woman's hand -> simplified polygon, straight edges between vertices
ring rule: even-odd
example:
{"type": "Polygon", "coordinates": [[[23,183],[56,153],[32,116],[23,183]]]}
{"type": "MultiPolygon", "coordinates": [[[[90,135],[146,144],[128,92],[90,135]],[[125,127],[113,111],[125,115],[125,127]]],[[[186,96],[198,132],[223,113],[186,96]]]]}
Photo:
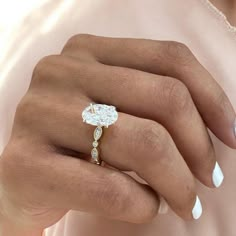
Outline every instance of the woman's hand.
{"type": "Polygon", "coordinates": [[[197,194],[195,186],[195,177],[208,187],[218,187],[223,179],[223,175],[217,165],[214,149],[208,133],[207,127],[228,146],[236,149],[236,140],[233,130],[235,113],[227,97],[221,88],[196,59],[187,47],[180,43],[174,42],[134,39],[116,39],[86,35],[76,35],[67,42],[60,55],[53,55],[45,57],[36,65],[29,90],[18,106],[11,138],[0,160],[1,206],[2,214],[16,224],[31,228],[45,228],[56,222],[70,209],[89,212],[120,220],[137,223],[149,221],[157,214],[160,205],[159,196],[163,196],[174,211],[184,219],[198,218],[195,203],[197,194]],[[113,168],[98,166],[89,162],[94,127],[83,124],[81,113],[90,102],[109,104],[116,106],[119,112],[119,120],[105,131],[100,146],[102,159],[113,168]],[[124,170],[135,171],[148,185],[139,183],[123,172],[124,170]]]}

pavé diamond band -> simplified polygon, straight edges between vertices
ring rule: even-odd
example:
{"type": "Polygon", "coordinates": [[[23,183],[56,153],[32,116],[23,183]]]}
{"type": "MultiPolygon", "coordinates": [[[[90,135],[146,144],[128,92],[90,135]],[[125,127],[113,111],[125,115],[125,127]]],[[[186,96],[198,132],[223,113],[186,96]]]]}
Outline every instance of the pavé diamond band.
{"type": "Polygon", "coordinates": [[[83,111],[82,114],[83,122],[97,127],[95,128],[93,136],[94,136],[94,140],[92,144],[93,148],[92,147],[91,154],[92,162],[99,165],[101,164],[101,159],[100,154],[98,148],[99,144],[98,140],[99,141],[102,136],[104,127],[108,128],[108,127],[116,122],[118,118],[118,112],[117,112],[115,107],[110,105],[100,104],[92,104],[91,102],[90,106],[86,107],[83,111]]]}

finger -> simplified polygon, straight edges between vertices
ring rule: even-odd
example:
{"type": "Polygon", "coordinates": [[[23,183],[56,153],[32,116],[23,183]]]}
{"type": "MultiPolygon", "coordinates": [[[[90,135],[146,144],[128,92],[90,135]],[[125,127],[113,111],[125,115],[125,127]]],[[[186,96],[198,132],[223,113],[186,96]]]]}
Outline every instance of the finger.
{"type": "MultiPolygon", "coordinates": [[[[192,211],[196,198],[195,181],[189,169],[167,131],[160,125],[153,121],[136,117],[123,113],[119,113],[119,120],[113,125],[104,131],[105,132],[99,145],[102,159],[110,165],[122,170],[131,170],[135,172],[149,184],[151,188],[165,198],[172,209],[179,215],[185,219],[193,219],[192,211]]],[[[84,153],[90,154],[92,145],[94,127],[87,125],[82,122],[82,109],[83,103],[81,100],[76,107],[64,108],[64,113],[59,112],[51,107],[51,113],[47,111],[47,121],[41,119],[42,125],[48,133],[51,141],[58,147],[62,147],[84,153]],[[54,120],[50,118],[53,113],[54,120]]]]}
{"type": "Polygon", "coordinates": [[[150,221],[157,215],[160,203],[159,196],[149,186],[139,183],[129,176],[116,170],[107,168],[93,164],[83,160],[60,154],[49,148],[40,146],[40,150],[27,148],[27,155],[32,155],[31,157],[19,162],[19,153],[16,153],[15,158],[7,158],[8,162],[1,160],[1,164],[8,168],[5,170],[11,170],[11,174],[5,172],[6,179],[3,180],[9,182],[11,187],[14,183],[14,191],[25,193],[16,197],[16,202],[25,202],[26,199],[31,199],[27,206],[33,206],[40,203],[40,208],[34,209],[39,212],[50,212],[54,209],[63,211],[74,210],[83,211],[119,220],[135,223],[142,223],[150,221]],[[138,195],[138,199],[133,197],[138,195]]]}
{"type": "Polygon", "coordinates": [[[53,184],[50,180],[50,185],[54,187],[54,194],[52,195],[51,204],[54,202],[59,206],[76,210],[89,212],[105,216],[111,218],[128,222],[139,223],[147,222],[153,219],[157,214],[160,204],[158,195],[146,185],[142,185],[124,173],[95,165],[79,159],[71,158],[67,156],[61,157],[55,157],[55,172],[50,174],[52,178],[59,177],[53,184]],[[138,199],[134,200],[134,196],[139,196],[138,199]],[[59,193],[60,195],[58,200],[59,193]]]}
{"type": "Polygon", "coordinates": [[[148,73],[126,69],[101,65],[101,66],[90,68],[90,75],[93,77],[92,81],[84,77],[83,84],[84,91],[89,95],[92,100],[107,104],[112,104],[116,106],[122,111],[140,117],[151,119],[159,122],[168,130],[180,152],[189,166],[193,174],[204,184],[210,187],[219,187],[223,180],[223,174],[216,162],[216,158],[214,148],[206,127],[201,117],[192,100],[190,93],[184,84],[172,78],[153,75],[148,73]],[[97,89],[97,84],[104,85],[97,89]],[[216,173],[216,167],[220,170],[216,173]]]}
{"type": "MultiPolygon", "coordinates": [[[[169,131],[179,150],[194,174],[201,182],[210,187],[217,187],[222,183],[223,175],[216,163],[215,155],[212,143],[206,128],[199,114],[185,85],[179,81],[175,79],[155,75],[126,68],[114,67],[98,64],[80,64],[77,59],[63,58],[64,62],[69,68],[61,70],[64,66],[52,67],[50,72],[56,80],[56,86],[60,86],[66,91],[64,82],[66,77],[75,78],[73,82],[75,90],[70,87],[70,96],[69,96],[70,104],[65,104],[65,98],[68,94],[63,96],[63,100],[54,102],[54,98],[51,98],[54,104],[61,104],[61,113],[65,113],[64,107],[68,107],[68,115],[72,111],[77,111],[76,105],[82,100],[79,97],[76,101],[72,102],[72,94],[77,94],[73,97],[73,101],[80,94],[80,90],[87,94],[92,100],[107,104],[112,104],[118,107],[122,111],[137,116],[154,120],[160,122],[169,131]],[[216,166],[219,171],[214,171],[216,166]]],[[[80,115],[72,112],[71,116],[76,117],[80,115]]],[[[50,111],[47,113],[52,112],[51,108],[53,104],[49,105],[50,111]]]]}
{"type": "MultiPolygon", "coordinates": [[[[195,182],[193,177],[189,169],[177,149],[173,141],[166,130],[155,122],[134,117],[128,115],[123,113],[119,113],[119,125],[118,123],[103,132],[105,133],[100,144],[100,154],[105,162],[119,169],[126,170],[130,170],[134,171],[150,185],[156,192],[162,194],[174,211],[186,220],[192,218],[192,211],[196,195],[195,182]]],[[[89,127],[84,129],[87,134],[81,132],[80,135],[88,141],[81,141],[81,146],[77,145],[77,149],[89,154],[91,150],[91,140],[93,127],[89,127]],[[87,145],[83,147],[82,145],[87,145]]],[[[75,149],[76,145],[73,145],[73,149],[75,149]]]]}
{"type": "Polygon", "coordinates": [[[235,112],[227,96],[223,90],[201,64],[197,60],[186,46],[180,43],[167,41],[146,40],[138,39],[126,39],[99,37],[88,35],[79,35],[71,38],[63,49],[62,53],[66,55],[71,55],[77,57],[82,47],[84,51],[90,52],[90,60],[92,54],[96,60],[104,64],[126,67],[133,68],[157,74],[174,77],[180,80],[187,86],[198,109],[204,121],[213,133],[227,145],[236,149],[235,126],[235,112]]]}

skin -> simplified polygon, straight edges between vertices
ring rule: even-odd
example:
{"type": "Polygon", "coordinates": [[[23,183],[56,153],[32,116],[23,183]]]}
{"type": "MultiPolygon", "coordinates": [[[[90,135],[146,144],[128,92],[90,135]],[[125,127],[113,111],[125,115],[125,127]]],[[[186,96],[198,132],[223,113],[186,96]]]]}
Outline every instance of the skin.
{"type": "Polygon", "coordinates": [[[17,109],[11,138],[0,160],[0,177],[3,196],[1,200],[1,213],[7,224],[29,231],[39,231],[55,223],[70,209],[88,212],[114,219],[134,223],[150,222],[156,215],[160,206],[160,196],[164,197],[174,212],[185,220],[192,220],[192,211],[196,196],[195,180],[199,179],[206,187],[214,187],[212,180],[212,173],[216,160],[213,146],[207,130],[208,127],[223,143],[232,148],[236,148],[236,140],[232,129],[235,118],[235,113],[229,100],[222,89],[211,76],[200,64],[188,48],[183,44],[175,42],[134,39],[120,39],[100,37],[89,35],[76,35],[70,38],[59,55],[50,55],[40,60],[34,70],[30,87],[17,109]],[[102,158],[108,165],[98,166],[89,162],[94,127],[82,122],[81,112],[91,102],[116,105],[120,116],[116,123],[105,130],[100,146],[102,158]],[[143,185],[122,171],[133,171],[147,183],[143,185]],[[133,201],[133,196],[138,196],[137,201],[133,201]]]}
{"type": "Polygon", "coordinates": [[[220,10],[225,14],[228,20],[231,24],[235,26],[236,24],[236,1],[234,0],[223,0],[225,1],[219,0],[211,0],[212,3],[220,10]]]}

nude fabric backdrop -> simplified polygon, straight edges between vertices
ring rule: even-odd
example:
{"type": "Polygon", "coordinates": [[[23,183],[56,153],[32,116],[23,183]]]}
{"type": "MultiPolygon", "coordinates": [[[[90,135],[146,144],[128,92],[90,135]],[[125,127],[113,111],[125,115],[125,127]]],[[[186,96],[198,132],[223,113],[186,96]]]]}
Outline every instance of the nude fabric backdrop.
{"type": "MultiPolygon", "coordinates": [[[[58,54],[69,37],[79,33],[88,33],[106,36],[146,38],[165,40],[173,40],[180,41],[188,45],[202,64],[206,67],[225,90],[236,109],[236,30],[228,24],[218,12],[204,0],[148,0],[144,1],[138,0],[123,0],[117,1],[101,0],[97,1],[89,0],[70,0],[66,1],[49,1],[40,7],[42,11],[33,11],[19,27],[12,38],[8,52],[0,63],[0,152],[2,151],[9,138],[16,106],[28,87],[33,69],[38,60],[42,57],[49,54],[58,54]]],[[[59,222],[45,231],[46,236],[118,236],[123,235],[146,236],[159,235],[164,236],[189,235],[193,236],[198,235],[215,236],[219,235],[230,236],[236,235],[235,217],[236,207],[236,187],[235,183],[236,175],[236,151],[226,147],[212,136],[216,151],[218,160],[225,174],[225,183],[219,190],[209,190],[199,184],[198,189],[203,205],[203,216],[199,221],[185,223],[171,212],[165,215],[157,216],[152,223],[144,225],[136,225],[114,221],[80,212],[71,211],[59,222]]]]}

